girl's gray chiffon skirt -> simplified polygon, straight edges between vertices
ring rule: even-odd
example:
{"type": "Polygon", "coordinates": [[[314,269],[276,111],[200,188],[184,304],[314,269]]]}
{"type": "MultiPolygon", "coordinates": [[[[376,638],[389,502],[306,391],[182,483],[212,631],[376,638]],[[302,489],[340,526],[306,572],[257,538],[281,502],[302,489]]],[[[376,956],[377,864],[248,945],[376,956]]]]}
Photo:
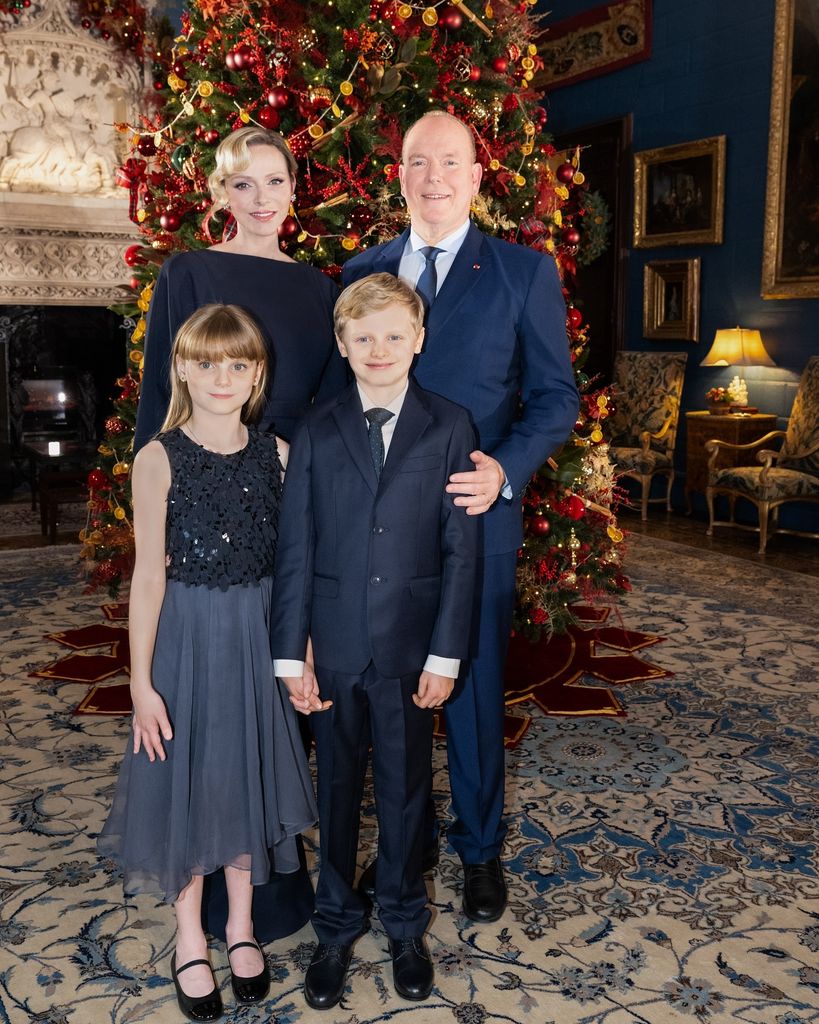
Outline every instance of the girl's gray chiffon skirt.
{"type": "Polygon", "coordinates": [[[150,763],[143,749],[134,756],[131,737],[121,768],[111,811],[97,844],[101,855],[113,857],[121,865],[125,892],[158,894],[171,903],[194,875],[206,875],[225,865],[247,870],[253,885],[265,884],[273,872],[287,873],[301,871],[299,834],[316,822],[316,805],[295,711],[274,675],[269,640],[269,622],[272,581],[264,578],[259,584],[230,586],[226,591],[168,581],[158,627],[153,664],[153,685],[164,699],[173,730],[173,740],[163,742],[168,758],[150,763]]]}

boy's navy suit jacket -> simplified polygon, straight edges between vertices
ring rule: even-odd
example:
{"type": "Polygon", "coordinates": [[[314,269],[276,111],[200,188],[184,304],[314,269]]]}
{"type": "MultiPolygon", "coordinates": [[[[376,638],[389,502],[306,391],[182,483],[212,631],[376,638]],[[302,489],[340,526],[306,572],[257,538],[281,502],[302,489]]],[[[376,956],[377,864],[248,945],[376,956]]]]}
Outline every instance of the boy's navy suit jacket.
{"type": "Polygon", "coordinates": [[[475,448],[475,436],[468,414],[459,406],[421,389],[411,379],[379,480],[376,475],[368,442],[366,422],[355,383],[335,399],[307,413],[293,439],[286,471],[278,541],[271,634],[273,658],[303,660],[308,636],[312,637],[316,665],[346,674],[362,674],[371,660],[380,676],[396,677],[422,671],[428,654],[463,659],[468,653],[481,517],[467,516],[444,490],[450,474],[471,469],[468,453],[475,448]]]}

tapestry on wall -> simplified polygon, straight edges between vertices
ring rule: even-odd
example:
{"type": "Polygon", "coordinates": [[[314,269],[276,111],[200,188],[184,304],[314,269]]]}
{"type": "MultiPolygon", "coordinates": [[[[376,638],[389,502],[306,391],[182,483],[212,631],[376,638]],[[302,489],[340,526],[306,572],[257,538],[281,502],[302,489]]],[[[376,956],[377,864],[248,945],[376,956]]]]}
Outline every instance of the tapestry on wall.
{"type": "Polygon", "coordinates": [[[619,2],[605,4],[550,26],[538,44],[539,53],[544,62],[544,68],[537,76],[535,85],[539,88],[550,90],[609,72],[648,58],[651,52],[651,12],[652,0],[619,0],[619,2]]]}

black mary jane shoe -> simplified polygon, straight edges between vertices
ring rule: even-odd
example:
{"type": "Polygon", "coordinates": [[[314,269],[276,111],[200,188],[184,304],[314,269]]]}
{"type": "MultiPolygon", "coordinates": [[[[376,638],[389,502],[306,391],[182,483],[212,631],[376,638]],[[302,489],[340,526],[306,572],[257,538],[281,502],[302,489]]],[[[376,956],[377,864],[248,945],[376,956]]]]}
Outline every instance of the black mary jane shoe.
{"type": "Polygon", "coordinates": [[[177,971],[176,964],[176,953],[174,952],[171,961],[171,972],[179,1007],[183,1014],[191,1020],[197,1022],[211,1022],[219,1020],[223,1014],[223,1007],[220,993],[214,980],[214,989],[205,996],[195,997],[187,995],[182,989],[177,976],[192,966],[205,965],[212,971],[209,961],[205,959],[198,959],[192,960],[183,965],[177,971]]]}
{"type": "Polygon", "coordinates": [[[235,975],[231,965],[230,969],[232,989],[237,1002],[243,1005],[252,1005],[260,1002],[267,996],[270,986],[270,977],[268,967],[262,951],[257,942],[253,941],[244,941],[233,944],[227,951],[228,959],[233,951],[239,948],[246,947],[256,948],[260,953],[263,961],[263,968],[257,975],[250,977],[235,975]]]}

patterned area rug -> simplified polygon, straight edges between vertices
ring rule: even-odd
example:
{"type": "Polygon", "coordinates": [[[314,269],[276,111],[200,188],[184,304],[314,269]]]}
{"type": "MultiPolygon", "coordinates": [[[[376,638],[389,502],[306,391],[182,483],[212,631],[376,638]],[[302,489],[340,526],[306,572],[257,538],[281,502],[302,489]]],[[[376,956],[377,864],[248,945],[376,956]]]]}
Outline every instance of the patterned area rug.
{"type": "MultiPolygon", "coordinates": [[[[269,1000],[260,1008],[232,1008],[224,949],[215,944],[211,954],[229,1008],[225,1021],[282,1024],[443,1024],[677,1024],[682,1021],[802,1024],[819,1020],[819,800],[819,677],[815,644],[819,581],[655,541],[632,537],[629,570],[635,588],[622,605],[624,627],[667,636],[651,657],[675,676],[617,689],[628,718],[551,718],[532,706],[533,724],[508,760],[506,863],[510,888],[510,907],[499,923],[478,927],[462,917],[455,857],[446,852],[430,886],[435,913],[429,939],[436,966],[436,988],[428,1001],[411,1005],[394,996],[384,934],[378,925],[357,943],[348,993],[336,1009],[316,1014],[302,1000],[300,985],[313,938],[310,928],[266,947],[275,980],[269,1000]]],[[[142,897],[125,903],[111,865],[96,859],[93,840],[103,820],[128,725],[120,718],[73,717],[77,684],[28,678],[43,662],[42,634],[98,620],[99,595],[84,595],[70,549],[0,553],[2,663],[0,667],[0,1022],[54,1024],[176,1024],[180,1019],[168,973],[173,941],[170,910],[142,897]]],[[[435,794],[446,807],[445,746],[435,749],[435,794]]],[[[367,859],[375,831],[369,798],[360,861],[367,859]]]]}
{"type": "MultiPolygon", "coordinates": [[[[0,537],[12,537],[41,534],[40,510],[31,510],[30,500],[27,498],[23,500],[0,505],[0,537]]],[[[58,523],[58,530],[78,532],[86,525],[87,515],[87,506],[85,502],[67,503],[61,507],[58,523]]]]}

